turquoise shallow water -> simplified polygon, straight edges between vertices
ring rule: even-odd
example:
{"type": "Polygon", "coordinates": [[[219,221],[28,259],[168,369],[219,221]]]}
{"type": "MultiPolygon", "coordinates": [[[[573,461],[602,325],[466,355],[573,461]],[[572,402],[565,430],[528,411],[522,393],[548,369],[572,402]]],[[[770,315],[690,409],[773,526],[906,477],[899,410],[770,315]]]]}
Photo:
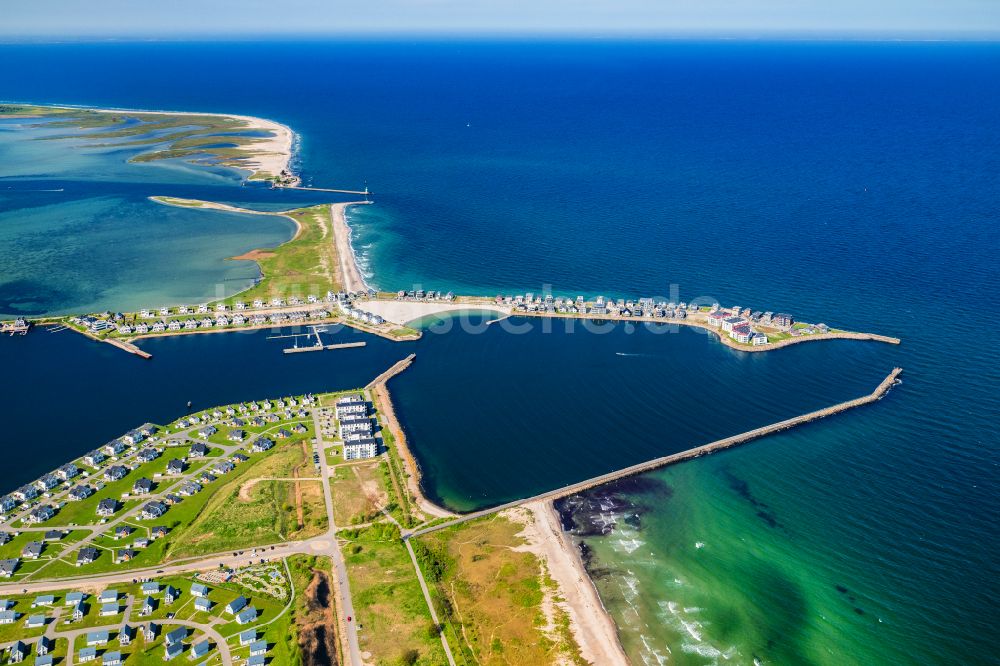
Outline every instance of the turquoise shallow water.
{"type": "MultiPolygon", "coordinates": [[[[274,118],[296,128],[302,176],[317,185],[354,185],[369,180],[379,203],[352,213],[359,248],[376,285],[491,292],[520,290],[668,296],[703,297],[903,337],[901,348],[849,343],[787,349],[761,359],[728,352],[691,333],[660,337],[441,336],[418,343],[419,363],[393,386],[414,445],[428,472],[428,491],[457,507],[489,503],[636,456],[709,439],[869,388],[894,364],[905,366],[904,383],[881,404],[649,477],[652,489],[627,487],[599,514],[623,515],[608,535],[586,535],[595,579],[635,662],[738,663],[993,663],[998,587],[998,360],[987,315],[998,310],[1000,163],[1000,51],[995,44],[388,42],[362,43],[20,45],[0,47],[0,90],[13,99],[249,113],[274,118]],[[331,72],[365,72],[351,80],[349,102],[331,72]],[[198,76],[205,62],[219,63],[227,74],[198,76]]],[[[202,398],[232,398],[230,377],[241,367],[285,388],[341,378],[316,358],[294,368],[240,344],[202,398]]],[[[194,183],[186,166],[156,185],[109,184],[116,197],[198,193],[240,202],[232,184],[194,183]]],[[[47,246],[34,242],[0,257],[3,278],[40,280],[42,296],[69,290],[73,269],[49,283],[36,271],[47,246]]],[[[205,341],[177,344],[178,354],[200,363],[169,379],[190,393],[215,366],[205,341]]],[[[13,423],[64,385],[31,381],[28,403],[4,414],[13,423]]],[[[6,365],[27,378],[60,369],[36,351],[6,365]]],[[[101,184],[54,176],[61,186],[94,198],[101,184]]],[[[44,177],[21,173],[15,184],[46,188],[44,177]]],[[[148,419],[137,397],[128,423],[148,419]]],[[[256,204],[275,205],[269,193],[251,193],[256,204]]],[[[50,202],[40,193],[17,208],[50,202]]],[[[74,300],[53,298],[51,310],[74,300]]]]}
{"type": "Polygon", "coordinates": [[[256,187],[241,187],[242,174],[234,169],[171,160],[137,163],[127,160],[150,147],[120,149],[107,140],[91,138],[92,131],[75,131],[9,119],[0,121],[0,292],[0,315],[37,315],[137,309],[182,303],[197,303],[234,294],[253,285],[260,271],[253,262],[227,260],[250,250],[276,246],[294,235],[294,225],[286,219],[169,207],[149,201],[148,196],[169,194],[226,201],[267,210],[280,210],[336,198],[310,193],[278,192],[256,187]]]}

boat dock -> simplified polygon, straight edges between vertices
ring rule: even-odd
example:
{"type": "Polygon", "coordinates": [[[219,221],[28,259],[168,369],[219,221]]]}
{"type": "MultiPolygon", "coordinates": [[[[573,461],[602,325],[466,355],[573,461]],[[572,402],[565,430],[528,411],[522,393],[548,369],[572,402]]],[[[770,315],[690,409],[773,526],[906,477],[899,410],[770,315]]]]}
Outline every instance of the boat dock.
{"type": "Polygon", "coordinates": [[[510,508],[537,501],[549,501],[576,494],[607,483],[669,465],[699,457],[746,443],[752,440],[782,431],[880,400],[898,381],[902,368],[896,367],[870,394],[821,409],[677,453],[655,459],[569,485],[531,497],[506,503],[498,506],[466,514],[452,520],[404,534],[404,539],[422,535],[510,508]]]}
{"type": "Polygon", "coordinates": [[[367,344],[364,340],[356,342],[333,344],[326,345],[318,344],[300,347],[287,348],[282,351],[286,354],[341,349],[363,347],[367,344]]]}
{"type": "Polygon", "coordinates": [[[298,333],[285,335],[269,336],[268,339],[273,339],[292,338],[296,340],[294,347],[283,349],[284,354],[352,348],[363,347],[367,344],[365,341],[331,344],[324,345],[319,333],[327,332],[327,328],[320,326],[310,326],[310,333],[298,333]],[[315,341],[312,345],[298,346],[298,337],[314,337],[315,341]]]}
{"type": "Polygon", "coordinates": [[[0,333],[6,333],[11,336],[18,335],[26,335],[31,326],[31,322],[23,318],[19,318],[12,321],[6,321],[0,324],[0,333]]]}

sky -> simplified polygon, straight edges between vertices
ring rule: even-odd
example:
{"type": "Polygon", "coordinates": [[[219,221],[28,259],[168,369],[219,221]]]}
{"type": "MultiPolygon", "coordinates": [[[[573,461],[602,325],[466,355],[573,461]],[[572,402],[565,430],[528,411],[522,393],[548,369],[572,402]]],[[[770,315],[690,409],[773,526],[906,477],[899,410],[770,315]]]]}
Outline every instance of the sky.
{"type": "Polygon", "coordinates": [[[625,34],[791,34],[936,37],[1000,37],[1000,0],[169,0],[0,0],[0,38],[5,40],[50,37],[84,38],[146,36],[152,37],[357,34],[513,34],[522,33],[614,35],[625,34]]]}

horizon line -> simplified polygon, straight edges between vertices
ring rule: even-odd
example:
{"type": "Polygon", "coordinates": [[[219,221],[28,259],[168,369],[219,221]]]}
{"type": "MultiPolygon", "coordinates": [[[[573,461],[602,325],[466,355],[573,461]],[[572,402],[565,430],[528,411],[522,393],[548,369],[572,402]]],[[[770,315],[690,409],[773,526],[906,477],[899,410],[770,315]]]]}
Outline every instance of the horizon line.
{"type": "Polygon", "coordinates": [[[508,30],[458,29],[413,31],[385,30],[254,32],[194,32],[179,34],[153,33],[89,34],[34,34],[0,35],[0,44],[48,43],[171,42],[203,42],[208,41],[229,42],[302,40],[307,41],[385,41],[389,40],[444,41],[516,41],[520,40],[557,41],[723,41],[894,42],[1000,42],[1000,29],[982,30],[895,30],[781,29],[653,30],[508,30]]]}

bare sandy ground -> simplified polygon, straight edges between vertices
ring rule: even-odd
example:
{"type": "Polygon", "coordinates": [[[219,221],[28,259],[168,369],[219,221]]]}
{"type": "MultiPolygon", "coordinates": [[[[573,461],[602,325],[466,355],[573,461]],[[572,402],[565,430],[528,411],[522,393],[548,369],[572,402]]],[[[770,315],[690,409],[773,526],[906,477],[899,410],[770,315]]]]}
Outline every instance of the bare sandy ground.
{"type": "Polygon", "coordinates": [[[516,514],[526,508],[530,515],[510,515],[512,519],[526,526],[521,534],[528,542],[524,549],[536,555],[544,564],[549,574],[558,586],[558,592],[564,601],[556,602],[569,614],[571,631],[581,650],[581,655],[592,664],[625,666],[629,663],[619,641],[616,627],[604,607],[589,576],[586,572],[576,546],[562,530],[556,512],[549,501],[529,503],[510,511],[516,514]]]}
{"type": "Polygon", "coordinates": [[[348,292],[355,292],[367,290],[368,286],[364,279],[357,262],[351,243],[351,230],[346,220],[345,210],[349,205],[360,205],[370,203],[366,201],[359,202],[337,203],[331,205],[331,214],[340,272],[342,289],[348,292]]]}
{"type": "Polygon", "coordinates": [[[378,314],[388,321],[401,325],[429,315],[451,312],[483,310],[505,314],[509,314],[509,310],[502,307],[488,304],[448,303],[405,301],[389,301],[381,300],[365,302],[362,307],[367,311],[378,314]]]}
{"type": "MultiPolygon", "coordinates": [[[[170,197],[161,197],[153,196],[148,199],[160,204],[184,208],[215,210],[246,214],[284,217],[293,222],[297,228],[292,240],[298,238],[302,231],[302,225],[297,219],[280,211],[264,211],[248,209],[211,201],[199,200],[174,199],[170,197]],[[196,205],[188,205],[184,202],[189,202],[196,205]]],[[[252,258],[242,255],[233,259],[245,259],[252,258]]],[[[251,252],[259,252],[262,250],[254,250],[251,252]]]]}

